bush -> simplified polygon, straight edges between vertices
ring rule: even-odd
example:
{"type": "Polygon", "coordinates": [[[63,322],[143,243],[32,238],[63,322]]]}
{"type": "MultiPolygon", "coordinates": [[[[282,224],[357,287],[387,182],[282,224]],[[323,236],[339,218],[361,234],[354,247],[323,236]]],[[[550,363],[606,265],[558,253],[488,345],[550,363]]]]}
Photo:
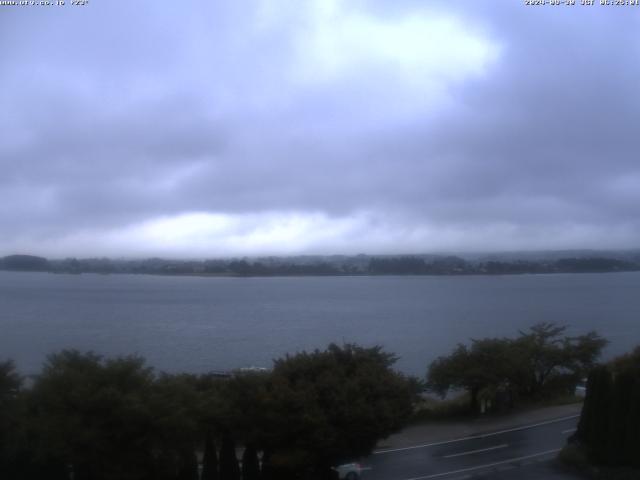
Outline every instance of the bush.
{"type": "Polygon", "coordinates": [[[587,455],[582,448],[575,444],[568,444],[559,452],[558,459],[565,465],[580,471],[585,471],[591,468],[587,455]]]}
{"type": "Polygon", "coordinates": [[[418,403],[410,420],[411,423],[416,423],[468,417],[473,413],[468,409],[469,401],[469,395],[466,393],[453,398],[444,400],[440,400],[429,397],[425,397],[418,403]]]}

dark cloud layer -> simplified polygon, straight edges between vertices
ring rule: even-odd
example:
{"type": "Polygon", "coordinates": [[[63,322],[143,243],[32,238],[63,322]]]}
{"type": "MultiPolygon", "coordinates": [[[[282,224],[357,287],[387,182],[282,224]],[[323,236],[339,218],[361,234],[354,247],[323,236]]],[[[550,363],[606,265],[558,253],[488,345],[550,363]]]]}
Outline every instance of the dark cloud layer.
{"type": "Polygon", "coordinates": [[[125,255],[160,254],[176,256],[308,252],[375,252],[549,248],[621,248],[638,247],[640,191],[637,81],[640,71],[640,9],[631,7],[527,7],[518,2],[446,2],[320,1],[307,3],[254,1],[213,5],[208,2],[111,2],[95,2],[86,7],[0,7],[0,41],[6,46],[0,59],[3,87],[0,91],[0,253],[29,250],[50,255],[92,254],[125,255]]]}

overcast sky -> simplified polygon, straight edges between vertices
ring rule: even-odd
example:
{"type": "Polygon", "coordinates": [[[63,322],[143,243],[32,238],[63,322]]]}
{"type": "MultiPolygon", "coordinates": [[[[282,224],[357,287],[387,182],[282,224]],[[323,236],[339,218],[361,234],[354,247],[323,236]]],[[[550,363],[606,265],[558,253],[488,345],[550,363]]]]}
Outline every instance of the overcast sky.
{"type": "Polygon", "coordinates": [[[69,5],[61,6],[0,6],[0,254],[31,253],[52,256],[136,256],[203,257],[237,255],[320,253],[387,253],[581,248],[631,248],[640,246],[640,7],[592,6],[524,6],[522,1],[325,0],[197,1],[90,0],[86,7],[69,5]]]}

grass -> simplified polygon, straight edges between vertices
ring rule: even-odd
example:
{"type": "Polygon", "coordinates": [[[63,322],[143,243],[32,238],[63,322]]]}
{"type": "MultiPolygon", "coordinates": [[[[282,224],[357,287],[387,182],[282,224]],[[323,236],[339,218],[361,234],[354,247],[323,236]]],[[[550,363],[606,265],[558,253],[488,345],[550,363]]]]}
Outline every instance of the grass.
{"type": "MultiPolygon", "coordinates": [[[[411,424],[417,424],[430,421],[461,420],[482,416],[478,413],[470,412],[469,407],[469,396],[466,392],[452,398],[448,398],[443,400],[430,396],[423,396],[420,402],[415,408],[414,413],[409,422],[411,424]]],[[[482,415],[498,415],[512,413],[536,408],[565,405],[583,403],[583,397],[567,394],[562,394],[555,396],[536,400],[522,399],[517,403],[513,409],[500,412],[492,411],[482,415]]]]}
{"type": "Polygon", "coordinates": [[[468,394],[463,394],[450,399],[442,400],[430,397],[423,397],[421,402],[416,407],[410,422],[414,424],[437,420],[448,420],[465,418],[469,418],[475,416],[469,412],[469,398],[468,394]]]}

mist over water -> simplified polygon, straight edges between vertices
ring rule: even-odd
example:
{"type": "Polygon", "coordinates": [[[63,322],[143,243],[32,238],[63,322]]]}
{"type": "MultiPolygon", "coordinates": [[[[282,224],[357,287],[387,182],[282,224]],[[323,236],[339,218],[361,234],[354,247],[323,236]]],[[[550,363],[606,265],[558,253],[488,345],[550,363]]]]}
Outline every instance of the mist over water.
{"type": "Polygon", "coordinates": [[[354,342],[367,346],[379,344],[401,356],[396,368],[410,374],[423,375],[430,360],[449,352],[457,343],[488,336],[511,336],[539,321],[554,321],[568,326],[568,334],[581,334],[594,329],[611,342],[605,351],[606,357],[622,353],[640,343],[640,273],[473,276],[241,278],[171,277],[136,275],[64,275],[0,272],[0,358],[13,358],[22,374],[37,373],[48,354],[66,347],[94,351],[107,355],[140,354],[158,370],[200,372],[255,366],[269,367],[273,358],[298,351],[324,347],[331,342],[354,342]]]}

